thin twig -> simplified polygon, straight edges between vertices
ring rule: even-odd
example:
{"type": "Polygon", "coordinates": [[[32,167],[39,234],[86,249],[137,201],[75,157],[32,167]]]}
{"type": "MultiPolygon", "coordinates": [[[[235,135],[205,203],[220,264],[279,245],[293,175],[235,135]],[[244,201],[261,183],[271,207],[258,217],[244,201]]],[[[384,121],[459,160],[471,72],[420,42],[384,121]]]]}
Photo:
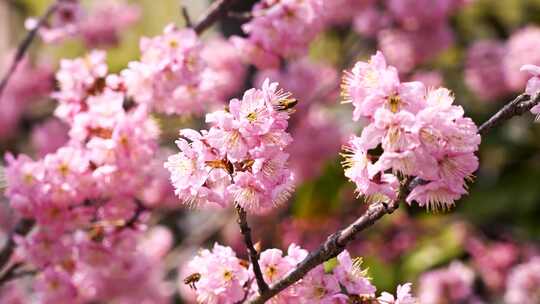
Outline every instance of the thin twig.
{"type": "Polygon", "coordinates": [[[238,216],[238,223],[240,227],[241,232],[244,238],[244,241],[247,248],[250,263],[251,263],[257,284],[259,289],[259,293],[263,294],[267,292],[269,288],[264,279],[261,271],[260,266],[258,261],[259,255],[257,251],[254,247],[251,235],[251,230],[247,222],[246,212],[241,206],[237,205],[236,209],[238,216]]]}
{"type": "Polygon", "coordinates": [[[188,11],[186,7],[187,6],[182,5],[181,8],[181,12],[184,19],[185,23],[187,27],[192,27],[192,22],[188,11]]]}
{"type": "Polygon", "coordinates": [[[5,267],[5,266],[9,261],[15,248],[15,243],[14,236],[19,235],[24,236],[28,234],[34,225],[34,221],[26,219],[24,219],[18,222],[12,232],[8,237],[3,249],[0,252],[0,270],[5,267]]]}
{"type": "Polygon", "coordinates": [[[144,213],[148,210],[141,201],[137,200],[135,200],[136,207],[133,214],[122,226],[123,227],[136,228],[136,224],[140,219],[143,213],[144,213]]]}
{"type": "Polygon", "coordinates": [[[484,135],[485,134],[494,127],[512,118],[512,117],[521,115],[528,111],[540,102],[540,93],[532,97],[526,94],[522,94],[518,96],[513,100],[508,103],[496,113],[480,126],[478,130],[480,134],[484,135]]]}
{"type": "MultiPolygon", "coordinates": [[[[376,203],[369,206],[368,210],[353,223],[344,229],[333,234],[317,249],[313,251],[301,262],[297,265],[295,269],[282,279],[276,283],[270,286],[269,290],[251,299],[249,303],[254,304],[262,304],[280,292],[301,279],[311,270],[322,263],[336,256],[344,250],[348,243],[352,241],[356,236],[360,232],[371,226],[385,215],[394,212],[405,199],[413,188],[423,183],[423,181],[418,179],[407,179],[401,184],[397,200],[389,204],[381,203],[376,203]]],[[[478,131],[483,135],[499,124],[510,119],[515,116],[521,115],[540,103],[540,93],[533,97],[523,94],[518,96],[493,115],[484,123],[479,127],[478,131]]]]}
{"type": "Polygon", "coordinates": [[[44,25],[53,13],[58,9],[60,0],[56,0],[53,4],[52,3],[42,17],[40,17],[35,27],[29,31],[18,47],[15,54],[14,58],[6,74],[0,83],[0,99],[5,90],[11,77],[12,77],[16,70],[19,64],[28,50],[32,42],[40,28],[44,25]]]}
{"type": "Polygon", "coordinates": [[[222,17],[227,15],[226,13],[232,4],[238,0],[215,0],[209,8],[206,13],[203,14],[198,21],[193,27],[196,33],[200,34],[222,17]]]}
{"type": "Polygon", "coordinates": [[[35,274],[37,272],[34,270],[24,270],[17,272],[18,269],[22,268],[23,264],[24,263],[13,263],[12,265],[8,267],[8,269],[1,274],[0,275],[0,286],[1,286],[10,281],[29,275],[35,274]]]}

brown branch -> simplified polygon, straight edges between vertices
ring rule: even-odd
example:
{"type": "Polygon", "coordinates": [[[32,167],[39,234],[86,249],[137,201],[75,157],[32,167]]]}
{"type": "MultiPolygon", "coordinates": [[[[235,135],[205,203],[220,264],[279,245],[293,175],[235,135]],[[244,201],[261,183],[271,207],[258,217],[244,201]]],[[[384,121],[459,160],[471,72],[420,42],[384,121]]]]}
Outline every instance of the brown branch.
{"type": "Polygon", "coordinates": [[[22,263],[13,263],[12,265],[8,267],[8,269],[1,274],[0,275],[0,286],[10,281],[20,278],[24,276],[35,274],[37,272],[34,270],[24,270],[17,272],[23,265],[22,263]]]}
{"type": "MultiPolygon", "coordinates": [[[[282,279],[276,283],[270,286],[269,290],[251,299],[249,303],[254,304],[260,304],[265,302],[280,292],[301,279],[311,270],[322,263],[336,256],[344,250],[349,242],[353,241],[358,233],[371,226],[385,215],[393,213],[405,199],[413,188],[424,182],[418,178],[414,179],[407,178],[402,182],[396,201],[389,204],[381,203],[377,203],[370,205],[367,211],[353,223],[344,229],[332,234],[317,250],[313,251],[301,262],[297,265],[295,269],[282,279]]],[[[484,123],[479,128],[479,133],[483,135],[499,124],[510,119],[515,116],[522,115],[536,105],[540,103],[540,93],[533,97],[523,94],[518,96],[493,115],[484,123]]]]}
{"type": "Polygon", "coordinates": [[[203,14],[193,28],[197,34],[200,34],[222,17],[227,15],[226,13],[232,4],[238,0],[215,0],[209,8],[207,12],[203,14]]]}
{"type": "Polygon", "coordinates": [[[188,27],[192,27],[192,22],[189,13],[187,9],[183,4],[181,7],[181,12],[185,22],[185,25],[188,27]]]}
{"type": "Polygon", "coordinates": [[[35,224],[32,220],[24,219],[17,223],[17,224],[11,233],[8,237],[3,249],[0,252],[0,270],[5,267],[5,266],[10,260],[16,245],[14,239],[14,235],[20,235],[24,236],[28,234],[35,224]]]}
{"type": "Polygon", "coordinates": [[[14,58],[8,70],[0,83],[0,99],[7,86],[9,81],[15,72],[19,64],[28,50],[32,42],[40,28],[44,25],[53,13],[58,9],[60,0],[54,1],[54,3],[50,5],[46,12],[39,18],[37,23],[35,27],[27,33],[26,37],[22,41],[18,47],[15,54],[14,58]]]}
{"type": "Polygon", "coordinates": [[[536,96],[532,97],[526,94],[522,94],[518,96],[513,100],[508,103],[496,113],[480,126],[478,130],[480,134],[484,135],[485,134],[494,127],[512,118],[512,117],[521,115],[528,111],[540,102],[540,92],[536,96]]]}
{"type": "Polygon", "coordinates": [[[252,299],[249,303],[254,304],[260,304],[265,302],[280,292],[301,279],[310,271],[317,266],[330,259],[340,254],[346,247],[348,243],[355,239],[356,235],[361,231],[372,225],[384,215],[393,213],[405,199],[409,192],[410,179],[406,178],[401,184],[398,197],[395,201],[388,204],[380,202],[370,205],[367,211],[353,223],[347,227],[329,236],[325,242],[316,250],[312,252],[301,262],[297,265],[295,269],[277,283],[271,286],[268,291],[252,299]]]}
{"type": "Polygon", "coordinates": [[[140,219],[143,214],[148,210],[141,201],[137,199],[136,201],[135,199],[136,207],[133,214],[130,218],[126,220],[122,227],[126,227],[134,229],[135,228],[137,223],[140,219]]]}
{"type": "Polygon", "coordinates": [[[251,230],[247,222],[246,211],[240,206],[236,204],[236,209],[238,216],[238,223],[240,227],[241,232],[244,238],[244,241],[247,248],[250,263],[251,263],[257,284],[259,289],[259,293],[263,294],[267,293],[269,288],[264,279],[261,271],[260,266],[258,261],[259,255],[257,251],[254,246],[251,236],[251,230]]]}

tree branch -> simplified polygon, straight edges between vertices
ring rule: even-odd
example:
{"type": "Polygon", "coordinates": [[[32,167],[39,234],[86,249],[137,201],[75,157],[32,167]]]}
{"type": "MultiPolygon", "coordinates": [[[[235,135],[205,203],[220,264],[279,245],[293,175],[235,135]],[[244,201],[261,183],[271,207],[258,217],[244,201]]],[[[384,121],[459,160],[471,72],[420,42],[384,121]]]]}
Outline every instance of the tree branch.
{"type": "Polygon", "coordinates": [[[531,96],[524,94],[519,95],[513,100],[508,103],[479,127],[478,131],[482,135],[486,134],[490,130],[494,127],[512,118],[512,117],[521,115],[528,111],[540,102],[540,92],[535,96],[531,96]]]}
{"type": "MultiPolygon", "coordinates": [[[[264,292],[250,300],[249,303],[254,304],[262,304],[280,292],[301,279],[311,270],[322,263],[336,256],[344,250],[349,242],[353,241],[358,233],[371,226],[385,215],[393,213],[406,198],[412,189],[418,185],[422,184],[422,180],[406,178],[400,186],[398,197],[395,202],[388,204],[380,202],[370,205],[365,213],[349,226],[331,235],[317,250],[313,251],[301,262],[297,265],[295,269],[282,279],[269,287],[268,292],[264,292]]],[[[540,93],[533,97],[523,94],[518,96],[493,115],[484,123],[478,129],[479,133],[483,135],[499,124],[510,119],[515,116],[521,115],[528,111],[536,105],[540,103],[540,93]]]]}
{"type": "Polygon", "coordinates": [[[244,238],[244,241],[247,248],[250,263],[251,263],[257,284],[259,289],[259,293],[264,294],[268,291],[269,287],[264,280],[260,267],[258,260],[259,256],[258,252],[254,247],[253,242],[251,236],[251,230],[247,222],[246,211],[240,206],[236,204],[236,209],[238,216],[238,223],[240,227],[241,232],[244,238]]]}
{"type": "Polygon", "coordinates": [[[301,279],[310,271],[317,266],[330,259],[340,254],[346,247],[349,242],[353,241],[358,233],[370,226],[385,215],[393,213],[405,199],[409,192],[410,178],[406,178],[401,184],[399,191],[398,197],[395,201],[388,204],[380,202],[370,205],[365,213],[354,222],[347,227],[329,236],[325,242],[316,250],[310,253],[303,261],[298,264],[294,270],[274,285],[270,286],[269,290],[254,298],[248,303],[255,304],[260,304],[265,302],[280,292],[301,279]]]}
{"type": "Polygon", "coordinates": [[[193,28],[197,34],[200,34],[213,24],[223,16],[225,16],[227,11],[230,7],[236,0],[215,0],[209,8],[207,12],[203,14],[193,28]]]}
{"type": "Polygon", "coordinates": [[[23,264],[21,263],[14,263],[7,269],[1,274],[0,275],[0,286],[12,280],[25,276],[34,274],[37,272],[34,270],[24,270],[17,272],[18,269],[22,268],[23,264]]]}
{"type": "Polygon", "coordinates": [[[184,19],[185,23],[187,27],[192,27],[192,22],[189,13],[187,9],[183,4],[181,7],[181,12],[184,19]]]}
{"type": "Polygon", "coordinates": [[[20,62],[29,48],[32,42],[40,28],[44,25],[53,13],[58,9],[60,0],[58,0],[51,4],[48,8],[46,12],[40,17],[36,25],[33,29],[28,32],[26,36],[20,44],[17,49],[13,60],[8,70],[0,83],[0,99],[2,95],[6,88],[10,79],[15,72],[20,62]]]}
{"type": "Polygon", "coordinates": [[[28,234],[34,225],[34,221],[26,219],[19,221],[12,232],[8,237],[3,249],[0,252],[0,270],[5,267],[5,266],[10,260],[15,247],[14,235],[20,235],[24,236],[28,234]]]}

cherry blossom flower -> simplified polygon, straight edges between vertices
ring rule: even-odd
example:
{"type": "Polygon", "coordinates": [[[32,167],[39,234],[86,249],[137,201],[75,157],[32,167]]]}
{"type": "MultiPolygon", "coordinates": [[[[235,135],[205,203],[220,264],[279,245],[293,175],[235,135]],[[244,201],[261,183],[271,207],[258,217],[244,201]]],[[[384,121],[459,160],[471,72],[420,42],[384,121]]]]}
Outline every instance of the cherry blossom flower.
{"type": "Polygon", "coordinates": [[[506,43],[507,52],[503,62],[508,85],[512,90],[519,91],[523,90],[529,78],[527,74],[521,72],[520,69],[523,65],[531,64],[532,65],[540,65],[540,57],[535,50],[535,46],[540,42],[540,27],[530,25],[514,32],[506,43]]]}
{"type": "Polygon", "coordinates": [[[386,292],[382,292],[381,296],[376,299],[382,304],[415,304],[419,303],[418,300],[411,295],[411,283],[407,283],[402,285],[398,285],[395,298],[392,294],[386,292]]]}
{"type": "Polygon", "coordinates": [[[400,83],[396,68],[387,65],[384,56],[379,52],[368,62],[357,62],[351,73],[345,75],[343,89],[348,102],[352,102],[354,107],[353,120],[364,118],[370,123],[363,129],[360,137],[351,137],[345,155],[345,176],[355,183],[359,194],[364,196],[370,201],[376,200],[387,201],[396,199],[398,184],[397,173],[421,178],[426,182],[415,187],[406,199],[409,204],[415,201],[429,209],[447,209],[466,192],[465,182],[471,179],[473,173],[478,167],[478,160],[474,153],[478,148],[480,140],[476,126],[470,118],[464,117],[463,107],[453,105],[454,99],[450,91],[444,88],[426,90],[425,86],[418,82],[400,83]],[[383,152],[375,152],[379,147],[383,152]]]}
{"type": "Polygon", "coordinates": [[[243,299],[245,294],[243,287],[248,280],[250,275],[247,268],[242,265],[242,261],[236,257],[236,255],[231,248],[222,246],[218,244],[214,244],[213,250],[202,250],[194,259],[189,262],[187,266],[190,279],[186,278],[186,280],[192,282],[198,301],[202,303],[217,303],[230,304],[235,303],[243,299]]]}
{"type": "Polygon", "coordinates": [[[289,94],[278,89],[277,84],[265,81],[260,89],[251,89],[245,92],[242,100],[234,99],[230,101],[228,111],[218,111],[208,114],[205,120],[213,125],[208,131],[204,130],[200,133],[193,130],[181,130],[180,135],[184,137],[176,141],[181,153],[170,156],[165,166],[170,172],[176,195],[186,204],[196,206],[216,205],[224,207],[234,202],[248,211],[260,213],[265,212],[287,200],[295,177],[287,166],[288,154],[282,150],[291,142],[290,135],[286,131],[289,107],[295,103],[289,94]]]}
{"type": "Polygon", "coordinates": [[[534,257],[527,262],[519,265],[512,269],[507,279],[507,284],[504,298],[506,303],[513,304],[521,303],[525,304],[529,304],[537,303],[540,299],[540,295],[538,291],[540,290],[540,257],[534,257]]]}
{"type": "Polygon", "coordinates": [[[249,36],[247,38],[233,37],[232,42],[246,53],[250,61],[261,68],[275,68],[278,66],[280,57],[287,58],[298,57],[306,53],[308,45],[320,31],[322,24],[318,19],[322,16],[322,5],[320,1],[314,0],[303,1],[291,0],[277,2],[270,0],[265,0],[258,3],[253,7],[252,14],[254,18],[242,26],[243,31],[249,36]]]}
{"type": "Polygon", "coordinates": [[[533,77],[532,77],[528,80],[526,88],[525,93],[531,96],[536,96],[540,90],[540,66],[530,65],[523,65],[525,66],[521,67],[521,71],[527,72],[533,75],[533,77]]]}
{"type": "Polygon", "coordinates": [[[469,268],[460,262],[453,262],[449,267],[424,273],[420,278],[418,297],[421,303],[438,303],[442,301],[446,301],[455,302],[471,300],[474,296],[472,287],[474,280],[474,272],[469,268]]]}
{"type": "Polygon", "coordinates": [[[366,277],[366,271],[361,269],[361,259],[351,259],[350,255],[346,250],[337,256],[338,264],[334,271],[339,281],[345,288],[348,294],[352,294],[360,296],[371,296],[375,294],[376,289],[366,277]]]}
{"type": "Polygon", "coordinates": [[[506,47],[502,42],[491,40],[476,41],[467,51],[465,78],[466,83],[473,92],[483,100],[490,101],[506,94],[510,91],[506,83],[505,70],[503,66],[503,60],[506,53],[506,47]]]}

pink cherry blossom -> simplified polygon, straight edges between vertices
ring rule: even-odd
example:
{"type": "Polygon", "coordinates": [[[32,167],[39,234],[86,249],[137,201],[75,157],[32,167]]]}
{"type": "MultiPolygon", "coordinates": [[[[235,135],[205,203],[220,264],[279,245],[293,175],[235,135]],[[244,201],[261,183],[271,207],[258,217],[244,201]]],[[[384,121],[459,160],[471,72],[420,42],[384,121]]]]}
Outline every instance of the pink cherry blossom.
{"type": "MultiPolygon", "coordinates": [[[[88,7],[81,5],[80,1],[76,0],[65,0],[60,3],[51,17],[45,25],[40,28],[38,32],[43,41],[47,43],[59,43],[69,38],[73,38],[77,36],[81,36],[86,45],[90,47],[113,45],[119,43],[119,35],[121,31],[126,29],[138,20],[140,15],[140,11],[138,6],[127,3],[123,0],[104,1],[100,0],[93,1],[88,7]]],[[[34,29],[37,25],[39,19],[33,18],[28,18],[25,23],[25,27],[30,30],[34,29]]]]}
{"type": "Polygon", "coordinates": [[[299,303],[311,303],[324,304],[341,303],[345,303],[347,297],[340,293],[339,283],[337,277],[331,274],[326,274],[322,265],[319,265],[308,273],[302,280],[298,288],[298,293],[302,295],[299,303]]]}
{"type": "Polygon", "coordinates": [[[419,301],[411,295],[411,283],[406,283],[402,285],[398,285],[395,298],[392,294],[386,292],[382,292],[381,296],[376,299],[382,304],[415,304],[419,301]]]}
{"type": "Polygon", "coordinates": [[[242,99],[234,99],[230,101],[228,111],[217,111],[207,115],[206,121],[212,125],[209,131],[204,130],[199,133],[193,130],[182,130],[181,135],[192,142],[180,138],[176,143],[182,152],[169,157],[164,166],[171,172],[171,179],[177,196],[189,205],[198,206],[218,205],[223,207],[234,203],[251,212],[265,212],[282,203],[289,197],[294,180],[294,175],[287,167],[288,154],[282,150],[291,142],[290,135],[286,132],[289,102],[294,104],[289,94],[277,88],[277,84],[265,81],[260,89],[251,89],[246,91],[242,99]]]}
{"type": "Polygon", "coordinates": [[[63,59],[60,63],[60,70],[55,75],[59,85],[59,90],[53,93],[52,97],[59,101],[59,105],[55,111],[56,116],[66,121],[70,122],[75,114],[86,110],[85,99],[91,95],[97,95],[103,90],[105,78],[108,72],[108,68],[106,64],[106,53],[102,51],[93,51],[82,58],[78,58],[71,60],[63,59]]]}
{"type": "Polygon", "coordinates": [[[537,303],[540,299],[538,291],[540,287],[540,257],[534,257],[529,261],[519,265],[512,269],[507,279],[506,290],[504,297],[506,303],[513,304],[521,303],[526,304],[537,303]]]}
{"type": "MultiPolygon", "coordinates": [[[[57,43],[69,37],[72,37],[78,33],[78,23],[83,17],[84,12],[78,0],[68,0],[66,1],[61,1],[47,24],[39,29],[39,34],[44,41],[48,43],[57,43]]],[[[25,26],[27,30],[32,30],[38,25],[38,20],[34,18],[30,18],[25,21],[25,26]]]]}
{"type": "Polygon", "coordinates": [[[355,183],[359,194],[367,197],[369,201],[376,200],[387,201],[395,199],[399,182],[396,173],[423,178],[424,183],[414,188],[407,198],[408,203],[415,201],[429,209],[448,208],[466,192],[465,182],[469,180],[478,167],[478,160],[474,153],[478,148],[480,141],[477,128],[470,118],[465,117],[463,108],[454,104],[454,98],[449,90],[442,88],[426,90],[425,86],[418,82],[400,83],[395,67],[387,66],[383,54],[379,52],[367,63],[358,61],[350,74],[344,78],[344,92],[355,107],[353,115],[354,120],[364,117],[370,123],[363,129],[360,137],[351,137],[348,146],[349,152],[345,154],[345,176],[355,183]],[[382,152],[371,152],[380,147],[382,152]]]}
{"type": "Polygon", "coordinates": [[[69,139],[68,134],[68,126],[57,119],[53,118],[48,120],[43,123],[36,126],[32,131],[31,140],[34,147],[38,153],[38,155],[42,157],[50,153],[54,153],[57,149],[61,147],[67,143],[69,139]]]}
{"type": "Polygon", "coordinates": [[[525,65],[521,67],[521,71],[530,73],[534,77],[532,77],[528,80],[527,85],[525,91],[525,93],[531,96],[534,96],[540,92],[540,66],[532,65],[525,65]]]}
{"type": "Polygon", "coordinates": [[[476,41],[468,50],[466,63],[465,78],[466,83],[471,90],[483,100],[490,101],[509,93],[510,89],[506,83],[505,70],[503,66],[503,60],[506,53],[506,47],[502,42],[491,40],[476,41]]]}
{"type": "Polygon", "coordinates": [[[201,79],[200,90],[206,92],[220,105],[234,95],[238,93],[244,84],[247,71],[247,67],[242,61],[242,54],[231,42],[220,38],[215,38],[205,42],[203,49],[201,51],[201,58],[207,63],[207,68],[202,72],[201,79]]]}
{"type": "Polygon", "coordinates": [[[264,0],[254,6],[252,12],[253,18],[242,26],[243,31],[249,36],[246,38],[234,37],[233,42],[239,47],[248,55],[251,62],[262,68],[275,68],[279,64],[278,57],[288,58],[301,56],[306,53],[308,45],[320,31],[322,24],[318,19],[322,16],[322,6],[320,1],[314,0],[303,1],[291,0],[277,2],[270,0],[264,0]]]}
{"type": "Polygon", "coordinates": [[[235,252],[230,248],[215,244],[212,250],[203,250],[185,266],[189,269],[186,273],[190,273],[191,276],[196,275],[193,284],[195,288],[194,291],[197,295],[197,301],[204,303],[214,303],[233,304],[243,299],[245,294],[243,287],[249,278],[249,274],[248,269],[242,266],[241,260],[237,258],[235,252]]]}
{"type": "Polygon", "coordinates": [[[119,0],[107,1],[99,0],[93,2],[91,7],[86,15],[77,25],[78,31],[82,37],[86,45],[89,47],[112,45],[118,44],[121,31],[127,29],[135,23],[140,18],[141,12],[140,8],[134,4],[130,4],[123,0],[119,0]]]}
{"type": "Polygon", "coordinates": [[[460,262],[454,262],[449,267],[424,273],[420,278],[418,296],[420,303],[437,303],[445,301],[453,302],[466,301],[473,298],[473,291],[472,286],[474,282],[474,272],[469,268],[460,262]]]}
{"type": "Polygon", "coordinates": [[[507,52],[503,62],[508,86],[513,90],[518,91],[522,91],[530,77],[525,73],[521,73],[520,68],[524,65],[530,64],[533,65],[540,65],[540,55],[535,51],[535,47],[540,41],[540,27],[529,25],[513,33],[506,44],[507,52]]]}
{"type": "Polygon", "coordinates": [[[375,294],[376,289],[365,276],[365,271],[361,269],[361,259],[351,259],[350,255],[346,250],[337,256],[338,266],[333,270],[339,281],[345,288],[348,294],[352,294],[362,296],[371,296],[375,294]]]}
{"type": "Polygon", "coordinates": [[[158,111],[168,114],[181,114],[195,112],[199,112],[203,110],[200,93],[198,89],[202,72],[205,66],[201,56],[202,45],[194,31],[189,29],[178,30],[172,23],[165,28],[163,34],[152,38],[142,38],[140,43],[141,55],[140,61],[129,62],[128,68],[121,73],[126,85],[128,94],[138,103],[147,105],[158,111]]]}

